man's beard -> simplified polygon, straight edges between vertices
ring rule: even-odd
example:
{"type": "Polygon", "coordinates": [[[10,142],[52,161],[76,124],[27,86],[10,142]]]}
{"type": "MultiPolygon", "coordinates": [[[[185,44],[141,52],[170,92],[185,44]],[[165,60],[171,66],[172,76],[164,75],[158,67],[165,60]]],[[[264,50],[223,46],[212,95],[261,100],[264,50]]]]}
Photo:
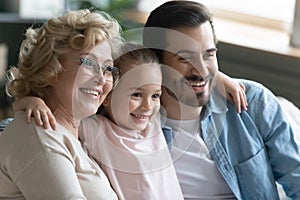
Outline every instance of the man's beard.
{"type": "Polygon", "coordinates": [[[172,82],[171,87],[165,87],[167,93],[178,101],[186,105],[194,107],[201,107],[206,105],[209,101],[210,95],[215,83],[215,76],[211,75],[210,75],[205,78],[200,78],[196,76],[182,78],[180,81],[176,80],[172,82]],[[207,81],[206,85],[207,84],[209,84],[209,89],[204,91],[198,92],[194,91],[192,87],[193,86],[189,86],[185,83],[188,81],[207,81]]]}

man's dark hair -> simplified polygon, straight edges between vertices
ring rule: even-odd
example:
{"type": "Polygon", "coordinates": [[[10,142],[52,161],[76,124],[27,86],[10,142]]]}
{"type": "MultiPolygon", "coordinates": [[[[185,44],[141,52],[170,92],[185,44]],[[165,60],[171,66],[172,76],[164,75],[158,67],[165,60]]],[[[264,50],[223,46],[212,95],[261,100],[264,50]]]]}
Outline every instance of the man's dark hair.
{"type": "Polygon", "coordinates": [[[148,47],[155,52],[161,63],[162,59],[162,54],[164,50],[165,46],[165,36],[164,38],[165,29],[172,29],[180,27],[197,27],[207,21],[211,24],[213,30],[214,38],[215,43],[217,43],[212,20],[212,15],[209,11],[207,7],[200,3],[191,1],[177,0],[179,1],[173,0],[175,1],[169,1],[163,4],[152,11],[149,16],[144,27],[143,36],[143,44],[148,47]],[[152,28],[163,28],[160,30],[152,28]],[[159,47],[161,48],[154,48],[159,47]]]}

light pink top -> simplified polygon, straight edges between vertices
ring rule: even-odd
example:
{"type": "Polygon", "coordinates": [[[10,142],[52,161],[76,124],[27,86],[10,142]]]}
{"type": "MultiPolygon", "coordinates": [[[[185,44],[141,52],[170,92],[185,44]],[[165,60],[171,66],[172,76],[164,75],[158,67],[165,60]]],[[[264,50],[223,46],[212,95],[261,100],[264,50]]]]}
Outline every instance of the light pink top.
{"type": "Polygon", "coordinates": [[[91,154],[98,162],[109,178],[110,182],[120,199],[158,200],[163,199],[169,199],[176,200],[183,199],[182,194],[169,151],[162,132],[160,123],[159,114],[149,125],[143,132],[134,131],[121,128],[103,116],[93,116],[83,121],[82,125],[83,131],[83,142],[91,154]]]}

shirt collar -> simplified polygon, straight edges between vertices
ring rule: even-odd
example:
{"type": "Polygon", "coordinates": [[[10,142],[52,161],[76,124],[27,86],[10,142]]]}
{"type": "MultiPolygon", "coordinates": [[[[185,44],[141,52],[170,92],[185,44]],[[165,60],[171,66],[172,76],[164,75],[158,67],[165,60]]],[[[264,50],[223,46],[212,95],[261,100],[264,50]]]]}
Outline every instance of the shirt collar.
{"type": "Polygon", "coordinates": [[[203,117],[204,118],[208,117],[209,116],[213,114],[211,113],[220,114],[225,113],[228,111],[227,102],[226,98],[225,98],[218,92],[216,88],[212,90],[210,98],[208,103],[205,107],[203,117]]]}

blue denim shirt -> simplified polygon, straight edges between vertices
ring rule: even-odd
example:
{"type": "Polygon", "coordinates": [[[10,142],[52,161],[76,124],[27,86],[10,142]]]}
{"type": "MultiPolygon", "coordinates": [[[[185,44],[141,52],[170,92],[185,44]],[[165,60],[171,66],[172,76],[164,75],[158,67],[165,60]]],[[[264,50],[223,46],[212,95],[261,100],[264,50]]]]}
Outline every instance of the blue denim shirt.
{"type": "MultiPolygon", "coordinates": [[[[235,105],[231,104],[215,93],[211,97],[209,104],[206,107],[201,120],[202,137],[207,146],[210,151],[211,156],[216,163],[220,172],[236,197],[240,199],[274,200],[279,199],[277,188],[275,182],[276,181],[282,185],[287,195],[293,199],[300,199],[300,144],[296,142],[294,135],[299,133],[293,133],[288,121],[285,117],[277,99],[271,92],[261,85],[252,81],[240,80],[246,87],[247,100],[249,105],[248,110],[239,114],[236,111],[235,105]]],[[[172,143],[169,139],[167,142],[171,145],[172,143]]]]}
{"type": "Polygon", "coordinates": [[[0,132],[4,130],[4,128],[14,119],[12,118],[7,118],[3,120],[0,122],[0,132]]]}

